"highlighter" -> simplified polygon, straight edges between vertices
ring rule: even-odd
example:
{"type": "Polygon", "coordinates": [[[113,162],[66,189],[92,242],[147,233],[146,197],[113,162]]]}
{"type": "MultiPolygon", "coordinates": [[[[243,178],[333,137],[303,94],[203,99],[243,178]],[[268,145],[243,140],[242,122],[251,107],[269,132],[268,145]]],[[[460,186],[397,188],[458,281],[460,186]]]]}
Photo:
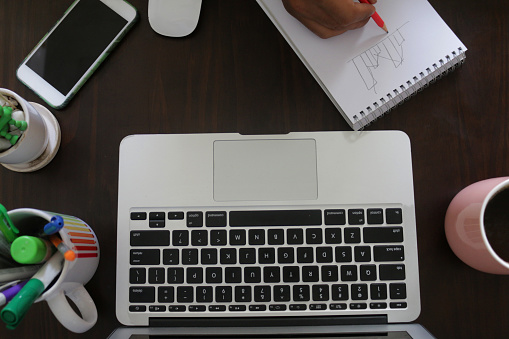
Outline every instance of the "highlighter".
{"type": "Polygon", "coordinates": [[[30,307],[33,303],[44,291],[53,280],[61,272],[63,265],[63,258],[61,252],[56,252],[39,270],[1,311],[0,314],[1,319],[6,323],[8,329],[15,329],[23,318],[30,307]]]}
{"type": "Polygon", "coordinates": [[[21,264],[36,264],[44,262],[50,258],[52,254],[52,248],[51,244],[47,241],[37,237],[29,236],[20,236],[12,242],[10,251],[13,259],[17,262],[21,264]]]}

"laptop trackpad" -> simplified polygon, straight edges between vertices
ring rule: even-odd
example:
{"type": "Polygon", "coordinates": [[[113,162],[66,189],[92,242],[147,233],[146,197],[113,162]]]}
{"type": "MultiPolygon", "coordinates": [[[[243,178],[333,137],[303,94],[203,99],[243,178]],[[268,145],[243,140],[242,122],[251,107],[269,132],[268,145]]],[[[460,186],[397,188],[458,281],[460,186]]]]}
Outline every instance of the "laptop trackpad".
{"type": "Polygon", "coordinates": [[[314,200],[318,199],[317,170],[316,143],[315,139],[299,139],[287,140],[275,139],[271,140],[265,139],[251,139],[247,140],[224,140],[214,142],[214,201],[263,201],[314,200]]]}

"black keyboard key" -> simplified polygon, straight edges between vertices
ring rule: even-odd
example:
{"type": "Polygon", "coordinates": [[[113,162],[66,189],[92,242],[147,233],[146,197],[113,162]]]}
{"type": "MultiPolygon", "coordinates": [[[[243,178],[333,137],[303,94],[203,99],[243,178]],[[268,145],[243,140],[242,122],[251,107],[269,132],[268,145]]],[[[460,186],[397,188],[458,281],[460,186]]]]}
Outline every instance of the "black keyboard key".
{"type": "Polygon", "coordinates": [[[368,285],[366,284],[352,284],[351,287],[351,294],[352,300],[367,300],[368,298],[368,285]]]}
{"type": "Polygon", "coordinates": [[[179,267],[180,268],[168,268],[167,271],[167,280],[168,284],[180,284],[184,282],[184,269],[179,267]]]}
{"type": "Polygon", "coordinates": [[[207,302],[209,303],[213,301],[213,287],[211,286],[198,286],[196,289],[196,302],[200,303],[201,302],[207,302]]]}
{"type": "Polygon", "coordinates": [[[273,288],[273,292],[274,298],[273,296],[273,301],[278,302],[283,302],[290,301],[290,286],[288,285],[275,285],[273,288]]]}
{"type": "Polygon", "coordinates": [[[131,212],[130,215],[130,219],[133,220],[146,220],[147,218],[147,213],[145,212],[131,212]]]}
{"type": "Polygon", "coordinates": [[[223,227],[227,225],[227,215],[225,211],[216,211],[210,212],[206,212],[205,222],[207,227],[223,227]]]}
{"type": "Polygon", "coordinates": [[[322,229],[320,228],[310,228],[306,229],[306,243],[309,244],[322,244],[323,242],[322,229]]]}
{"type": "Polygon", "coordinates": [[[390,308],[396,309],[400,309],[407,308],[407,303],[405,302],[392,302],[388,305],[390,305],[390,308]]]}
{"type": "Polygon", "coordinates": [[[188,309],[189,309],[190,312],[205,312],[207,308],[203,305],[190,305],[188,309]]]}
{"type": "Polygon", "coordinates": [[[356,246],[354,249],[354,257],[356,262],[370,262],[371,260],[371,248],[368,246],[356,246]]]}
{"type": "Polygon", "coordinates": [[[263,269],[264,282],[267,283],[276,283],[280,282],[280,267],[278,266],[265,266],[263,269]]]}
{"type": "Polygon", "coordinates": [[[321,285],[313,285],[312,288],[312,300],[315,301],[328,301],[329,299],[329,286],[320,284],[321,285]]]}
{"type": "Polygon", "coordinates": [[[388,243],[403,242],[403,227],[367,227],[363,229],[364,243],[388,243]]]}
{"type": "Polygon", "coordinates": [[[269,246],[270,245],[280,245],[284,244],[284,230],[282,229],[269,229],[268,232],[267,237],[269,246]]]}
{"type": "Polygon", "coordinates": [[[194,249],[194,248],[189,249],[185,248],[187,249],[182,249],[182,264],[185,265],[197,265],[198,263],[198,249],[194,249]]]}
{"type": "Polygon", "coordinates": [[[239,251],[239,263],[244,264],[255,264],[256,262],[256,249],[254,248],[240,248],[239,251]]]}
{"type": "Polygon", "coordinates": [[[160,267],[155,268],[151,266],[148,271],[148,279],[150,284],[163,284],[165,281],[165,272],[164,268],[160,267]]]}
{"type": "Polygon", "coordinates": [[[229,311],[232,312],[242,312],[247,310],[247,309],[246,305],[229,305],[229,311]]]}
{"type": "Polygon", "coordinates": [[[204,230],[192,230],[191,233],[191,242],[192,246],[204,246],[208,245],[208,232],[204,230]]]}
{"type": "Polygon", "coordinates": [[[367,304],[365,303],[350,303],[350,309],[360,310],[361,309],[367,309],[367,304]]]}
{"type": "Polygon", "coordinates": [[[172,241],[173,246],[188,246],[189,244],[189,232],[186,230],[173,230],[172,234],[173,242],[172,241]]]}
{"type": "Polygon", "coordinates": [[[295,262],[294,253],[294,248],[292,247],[282,247],[278,248],[278,263],[293,263],[295,262]]]}
{"type": "Polygon", "coordinates": [[[222,268],[220,267],[207,267],[206,270],[206,282],[209,283],[222,283],[222,268]]]}
{"type": "Polygon", "coordinates": [[[392,265],[388,264],[382,264],[380,265],[379,266],[379,270],[380,280],[403,280],[406,278],[405,269],[405,265],[401,264],[392,265]]]}
{"type": "Polygon", "coordinates": [[[342,242],[341,229],[339,228],[326,228],[325,231],[325,243],[328,244],[339,244],[342,242]]]}
{"type": "Polygon", "coordinates": [[[297,266],[284,266],[283,269],[283,282],[299,282],[300,280],[300,268],[297,266]]]}
{"type": "Polygon", "coordinates": [[[360,280],[363,281],[375,281],[377,278],[376,265],[361,265],[360,268],[360,280]]]}
{"type": "Polygon", "coordinates": [[[230,226],[291,226],[322,225],[322,214],[321,210],[265,210],[263,211],[232,211],[229,213],[230,219],[230,226]]]}
{"type": "Polygon", "coordinates": [[[203,268],[201,267],[190,267],[186,269],[186,282],[189,284],[199,284],[203,283],[203,268]]]}
{"type": "Polygon", "coordinates": [[[406,299],[407,296],[406,291],[406,284],[404,283],[391,283],[389,286],[390,294],[390,298],[393,299],[406,299]]]}
{"type": "Polygon", "coordinates": [[[370,285],[370,291],[371,299],[374,300],[383,300],[387,299],[387,285],[385,284],[375,283],[370,285]]]}
{"type": "Polygon", "coordinates": [[[172,286],[162,286],[158,287],[158,302],[161,303],[173,303],[174,301],[174,287],[172,286]]]}
{"type": "Polygon", "coordinates": [[[231,302],[232,300],[233,295],[232,288],[231,286],[216,286],[216,302],[221,303],[231,302]]]}
{"type": "Polygon", "coordinates": [[[166,310],[166,306],[160,305],[150,305],[149,308],[149,312],[165,312],[166,310]]]}
{"type": "Polygon", "coordinates": [[[155,287],[141,286],[131,286],[129,289],[129,302],[134,303],[151,303],[155,302],[155,287]]]}
{"type": "Polygon", "coordinates": [[[378,246],[374,246],[374,261],[378,262],[385,261],[403,261],[405,257],[404,254],[404,246],[400,245],[390,245],[388,246],[382,245],[378,246]]]}
{"type": "Polygon", "coordinates": [[[260,286],[255,286],[254,289],[254,301],[257,302],[267,302],[271,301],[271,290],[270,286],[264,285],[260,286]]]}
{"type": "Polygon", "coordinates": [[[228,283],[241,283],[242,281],[242,268],[240,267],[226,267],[224,272],[225,276],[225,282],[228,283]]]}
{"type": "Polygon", "coordinates": [[[261,268],[259,267],[244,267],[244,282],[247,283],[260,283],[261,281],[261,268]]]}
{"type": "Polygon", "coordinates": [[[376,209],[367,209],[367,223],[371,225],[372,224],[383,224],[384,220],[383,215],[383,209],[379,208],[374,208],[376,209]]]}
{"type": "Polygon", "coordinates": [[[336,262],[352,262],[352,248],[348,246],[338,246],[336,247],[335,248],[335,258],[336,262]]]}
{"type": "Polygon", "coordinates": [[[313,248],[311,247],[300,247],[298,248],[297,249],[297,262],[300,263],[312,263],[314,260],[313,252],[313,248]]]}
{"type": "Polygon", "coordinates": [[[168,212],[168,219],[171,220],[183,220],[184,218],[184,212],[180,211],[176,211],[172,212],[168,212]]]}
{"type": "Polygon", "coordinates": [[[149,220],[165,220],[165,213],[163,212],[150,212],[149,215],[149,220]]]}
{"type": "Polygon", "coordinates": [[[160,249],[131,249],[130,252],[130,265],[160,265],[160,249]]]}
{"type": "Polygon", "coordinates": [[[190,303],[194,301],[194,288],[191,286],[181,286],[177,287],[177,302],[182,303],[190,303]]]}
{"type": "Polygon", "coordinates": [[[348,300],[349,298],[349,294],[348,285],[346,284],[333,284],[332,287],[331,296],[332,294],[332,300],[337,301],[341,301],[348,300]]]}
{"type": "Polygon", "coordinates": [[[165,220],[150,220],[149,223],[149,227],[152,228],[164,228],[165,226],[165,220]]]}
{"type": "Polygon", "coordinates": [[[346,217],[345,210],[343,209],[337,209],[333,210],[326,210],[324,211],[325,217],[325,225],[345,225],[346,223],[346,217]]]}
{"type": "Polygon", "coordinates": [[[227,244],[227,234],[226,230],[212,230],[210,233],[210,245],[215,246],[223,246],[227,244]]]}
{"type": "Polygon", "coordinates": [[[186,310],[186,306],[184,305],[169,305],[168,307],[168,311],[173,312],[185,312],[186,310]]]}
{"type": "Polygon", "coordinates": [[[129,312],[145,312],[146,310],[146,306],[138,305],[132,305],[130,306],[129,307],[129,312]]]}
{"type": "Polygon", "coordinates": [[[261,264],[274,264],[275,262],[275,248],[259,248],[258,251],[258,262],[261,264]]]}
{"type": "Polygon", "coordinates": [[[289,306],[289,310],[292,311],[302,311],[307,309],[307,305],[305,304],[290,304],[289,306]]]}
{"type": "Polygon", "coordinates": [[[339,280],[338,271],[338,266],[336,265],[325,265],[321,267],[322,281],[327,282],[336,282],[339,280]]]}
{"type": "Polygon", "coordinates": [[[246,243],[246,231],[242,229],[233,229],[229,231],[230,245],[245,245],[246,243]]]}
{"type": "Polygon", "coordinates": [[[331,247],[316,247],[316,261],[319,263],[332,263],[333,261],[333,248],[331,247]]]}
{"type": "Polygon", "coordinates": [[[261,311],[265,311],[266,309],[266,305],[250,305],[249,307],[249,311],[254,311],[252,312],[261,311]]]}
{"type": "Polygon", "coordinates": [[[146,269],[141,267],[136,267],[134,268],[130,268],[130,275],[129,282],[132,284],[144,284],[146,281],[146,269]]]}
{"type": "Polygon", "coordinates": [[[383,302],[373,302],[368,305],[370,305],[370,309],[386,309],[387,307],[387,303],[383,302]]]}
{"type": "Polygon", "coordinates": [[[386,223],[389,224],[401,224],[402,222],[402,209],[400,208],[387,208],[386,211],[386,223]]]}
{"type": "Polygon", "coordinates": [[[270,305],[269,306],[269,310],[272,311],[286,311],[287,307],[285,304],[272,304],[270,305]]]}
{"type": "Polygon", "coordinates": [[[365,224],[365,217],[364,210],[362,209],[349,209],[348,212],[348,223],[351,225],[361,225],[365,224]]]}
{"type": "Polygon", "coordinates": [[[170,246],[170,232],[166,230],[145,230],[143,231],[130,231],[130,246],[170,246]]]}
{"type": "Polygon", "coordinates": [[[220,263],[223,264],[235,264],[237,263],[236,248],[221,248],[220,251],[220,263]]]}
{"type": "Polygon", "coordinates": [[[287,229],[287,243],[290,244],[303,244],[304,240],[303,234],[303,230],[302,229],[294,228],[291,228],[287,229]]]}
{"type": "Polygon", "coordinates": [[[209,307],[209,311],[212,312],[222,312],[226,311],[226,306],[224,305],[210,305],[209,307]]]}
{"type": "Polygon", "coordinates": [[[293,301],[309,301],[310,299],[310,286],[308,285],[294,285],[293,288],[293,301]]]}
{"type": "Polygon", "coordinates": [[[345,243],[351,244],[354,243],[360,243],[361,239],[360,228],[354,227],[348,227],[344,229],[344,239],[345,243]]]}
{"type": "Polygon", "coordinates": [[[235,286],[235,301],[238,302],[251,302],[252,298],[251,292],[253,287],[249,286],[235,286]]]}
{"type": "Polygon", "coordinates": [[[322,304],[310,304],[309,307],[310,310],[326,310],[328,305],[320,303],[322,304]]]}
{"type": "Polygon", "coordinates": [[[178,265],[179,263],[179,250],[177,249],[164,249],[163,252],[163,264],[166,265],[178,265]]]}
{"type": "Polygon", "coordinates": [[[305,282],[318,282],[319,280],[319,267],[317,266],[303,266],[302,269],[302,281],[305,282]]]}
{"type": "Polygon", "coordinates": [[[332,310],[346,310],[347,308],[347,304],[345,303],[333,303],[329,305],[329,308],[332,310]]]}
{"type": "Polygon", "coordinates": [[[194,211],[196,212],[187,212],[187,226],[190,227],[202,227],[203,225],[203,212],[198,212],[194,211]]]}
{"type": "Polygon", "coordinates": [[[217,256],[217,249],[215,248],[206,248],[201,250],[201,264],[206,265],[213,265],[217,264],[218,261],[217,256]]]}
{"type": "Polygon", "coordinates": [[[250,229],[249,232],[249,244],[252,245],[265,245],[265,230],[263,229],[250,229]]]}
{"type": "Polygon", "coordinates": [[[344,281],[356,281],[357,279],[357,266],[353,265],[342,265],[341,268],[341,280],[344,281]]]}

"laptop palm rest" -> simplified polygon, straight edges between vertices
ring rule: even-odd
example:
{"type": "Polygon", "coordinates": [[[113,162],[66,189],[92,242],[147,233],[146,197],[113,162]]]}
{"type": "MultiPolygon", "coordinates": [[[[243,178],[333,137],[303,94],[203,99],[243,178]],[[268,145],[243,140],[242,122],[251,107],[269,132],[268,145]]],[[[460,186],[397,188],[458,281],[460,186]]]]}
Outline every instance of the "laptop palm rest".
{"type": "Polygon", "coordinates": [[[304,200],[316,200],[318,196],[317,167],[316,140],[312,139],[295,139],[285,140],[250,139],[246,140],[218,140],[214,142],[214,201],[281,201],[304,200]]]}

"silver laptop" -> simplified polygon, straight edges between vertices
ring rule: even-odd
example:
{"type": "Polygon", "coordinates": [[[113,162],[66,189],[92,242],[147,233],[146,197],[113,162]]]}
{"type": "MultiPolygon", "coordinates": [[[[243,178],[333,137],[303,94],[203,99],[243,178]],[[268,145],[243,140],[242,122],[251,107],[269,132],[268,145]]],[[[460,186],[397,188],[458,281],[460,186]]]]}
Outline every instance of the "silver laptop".
{"type": "MultiPolygon", "coordinates": [[[[374,333],[391,332],[394,323],[407,323],[416,319],[420,312],[417,248],[410,142],[406,134],[395,131],[367,132],[303,132],[280,135],[201,134],[173,135],[135,135],[126,137],[120,144],[117,251],[116,314],[121,324],[146,328],[123,328],[118,330],[157,335],[202,335],[213,332],[223,336],[292,335],[297,331],[307,337],[330,335],[346,330],[350,334],[371,329],[374,333]]],[[[417,336],[396,336],[391,338],[425,338],[417,336]]]]}

